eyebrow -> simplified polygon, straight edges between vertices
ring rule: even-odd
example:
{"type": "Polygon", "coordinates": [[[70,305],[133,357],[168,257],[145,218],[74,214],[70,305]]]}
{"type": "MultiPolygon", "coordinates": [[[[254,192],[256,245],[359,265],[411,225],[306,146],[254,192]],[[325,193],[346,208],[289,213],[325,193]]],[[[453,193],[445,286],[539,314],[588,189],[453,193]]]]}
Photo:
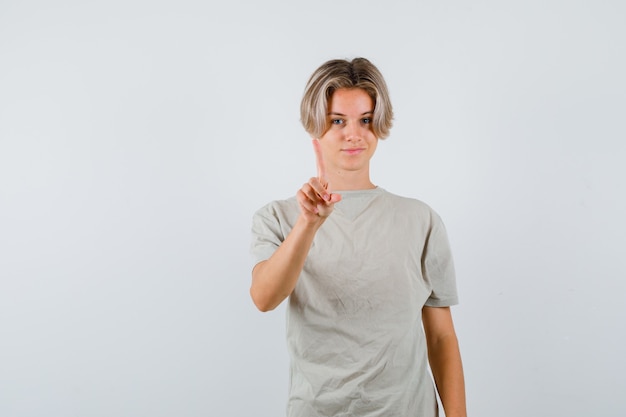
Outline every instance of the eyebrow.
{"type": "MultiPolygon", "coordinates": [[[[330,112],[326,114],[330,116],[332,115],[339,116],[343,116],[345,117],[346,115],[341,113],[335,112],[330,112]]],[[[373,114],[373,110],[371,111],[367,111],[361,114],[361,116],[367,115],[369,114],[373,114]]]]}

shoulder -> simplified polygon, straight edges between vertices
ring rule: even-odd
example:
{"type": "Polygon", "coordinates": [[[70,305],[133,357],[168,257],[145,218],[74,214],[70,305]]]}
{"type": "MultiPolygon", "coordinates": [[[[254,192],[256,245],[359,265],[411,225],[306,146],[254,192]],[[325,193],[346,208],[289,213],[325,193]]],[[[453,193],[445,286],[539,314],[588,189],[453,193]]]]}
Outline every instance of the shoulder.
{"type": "Polygon", "coordinates": [[[400,210],[405,212],[414,214],[431,219],[439,219],[439,215],[437,213],[430,205],[419,199],[410,197],[402,196],[383,190],[383,196],[389,204],[393,206],[396,211],[400,210]]]}
{"type": "Polygon", "coordinates": [[[255,211],[254,215],[255,219],[259,217],[264,218],[277,218],[277,219],[290,217],[298,213],[298,205],[295,196],[293,196],[288,198],[279,200],[274,200],[267,203],[255,211]]]}

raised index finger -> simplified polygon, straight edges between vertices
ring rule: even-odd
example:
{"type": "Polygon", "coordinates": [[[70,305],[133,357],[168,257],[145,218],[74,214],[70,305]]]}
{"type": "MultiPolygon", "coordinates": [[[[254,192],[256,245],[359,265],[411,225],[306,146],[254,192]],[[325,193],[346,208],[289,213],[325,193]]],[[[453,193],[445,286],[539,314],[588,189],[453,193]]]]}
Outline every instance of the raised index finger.
{"type": "Polygon", "coordinates": [[[312,142],[316,157],[317,171],[318,178],[326,185],[326,173],[325,166],[320,144],[319,139],[313,139],[312,142]]]}

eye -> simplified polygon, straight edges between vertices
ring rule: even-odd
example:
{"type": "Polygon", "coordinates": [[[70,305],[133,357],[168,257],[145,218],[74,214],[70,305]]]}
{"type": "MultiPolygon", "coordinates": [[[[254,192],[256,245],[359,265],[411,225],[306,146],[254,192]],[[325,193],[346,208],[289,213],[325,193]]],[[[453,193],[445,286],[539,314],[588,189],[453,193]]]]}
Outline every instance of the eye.
{"type": "Polygon", "coordinates": [[[334,125],[340,125],[344,123],[344,120],[342,119],[335,118],[337,119],[331,119],[331,124],[334,125]]]}
{"type": "Polygon", "coordinates": [[[361,120],[363,124],[370,124],[372,123],[372,119],[370,118],[364,118],[361,120]]]}

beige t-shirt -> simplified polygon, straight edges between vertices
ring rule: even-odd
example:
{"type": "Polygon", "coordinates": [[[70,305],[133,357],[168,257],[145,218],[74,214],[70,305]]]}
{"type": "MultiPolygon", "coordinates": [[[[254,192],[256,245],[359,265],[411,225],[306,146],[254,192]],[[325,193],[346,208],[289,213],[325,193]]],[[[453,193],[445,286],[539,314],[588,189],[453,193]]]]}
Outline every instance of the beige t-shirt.
{"type": "MultiPolygon", "coordinates": [[[[408,416],[433,417],[437,415],[437,405],[433,383],[429,373],[425,338],[421,324],[421,312],[423,305],[441,307],[454,305],[458,302],[453,262],[445,229],[440,217],[424,202],[394,195],[381,188],[367,190],[338,192],[342,199],[317,233],[296,286],[289,299],[287,314],[287,340],[291,361],[291,375],[287,413],[289,417],[348,416],[408,416]]],[[[252,253],[257,263],[269,258],[291,230],[299,214],[298,202],[293,198],[272,202],[254,213],[252,230],[252,253]]]]}

